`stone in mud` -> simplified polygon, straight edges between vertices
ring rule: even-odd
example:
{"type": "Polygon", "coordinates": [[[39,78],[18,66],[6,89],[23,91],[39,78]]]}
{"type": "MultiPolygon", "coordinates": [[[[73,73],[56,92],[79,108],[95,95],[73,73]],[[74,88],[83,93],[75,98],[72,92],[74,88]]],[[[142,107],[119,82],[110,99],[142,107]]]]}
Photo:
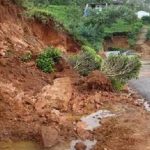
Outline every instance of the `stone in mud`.
{"type": "Polygon", "coordinates": [[[88,131],[84,129],[88,127],[87,126],[84,122],[78,122],[76,126],[77,126],[76,131],[79,137],[84,140],[88,139],[92,139],[93,135],[88,131]]]}
{"type": "Polygon", "coordinates": [[[81,142],[80,142],[76,144],[75,147],[76,150],[86,150],[87,148],[85,144],[81,142]]]}
{"type": "Polygon", "coordinates": [[[2,66],[6,66],[7,65],[7,61],[9,60],[2,58],[0,60],[0,65],[2,66]]]}
{"type": "Polygon", "coordinates": [[[55,128],[48,126],[50,127],[43,126],[41,130],[42,137],[43,143],[45,148],[49,148],[53,146],[58,143],[58,136],[59,136],[58,132],[55,128]]]}
{"type": "MultiPolygon", "coordinates": [[[[72,89],[71,82],[70,78],[66,77],[62,78],[59,78],[54,80],[54,84],[52,85],[45,86],[42,90],[42,91],[38,96],[39,101],[40,99],[40,104],[42,100],[44,104],[46,103],[44,102],[45,100],[47,104],[46,105],[48,105],[52,108],[61,109],[67,110],[68,104],[68,103],[70,100],[72,96],[72,89]]],[[[38,110],[38,105],[36,109],[38,110]]],[[[39,106],[40,108],[40,105],[39,106]]]]}

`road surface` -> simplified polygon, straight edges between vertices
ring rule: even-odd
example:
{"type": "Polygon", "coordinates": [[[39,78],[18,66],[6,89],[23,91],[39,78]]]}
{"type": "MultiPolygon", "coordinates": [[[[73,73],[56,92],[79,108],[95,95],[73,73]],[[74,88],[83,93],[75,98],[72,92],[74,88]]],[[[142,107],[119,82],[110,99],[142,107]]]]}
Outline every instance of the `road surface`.
{"type": "Polygon", "coordinates": [[[139,79],[130,81],[129,84],[129,85],[142,95],[145,99],[150,101],[150,61],[144,61],[143,60],[142,65],[143,63],[142,68],[140,72],[140,76],[139,79]]]}

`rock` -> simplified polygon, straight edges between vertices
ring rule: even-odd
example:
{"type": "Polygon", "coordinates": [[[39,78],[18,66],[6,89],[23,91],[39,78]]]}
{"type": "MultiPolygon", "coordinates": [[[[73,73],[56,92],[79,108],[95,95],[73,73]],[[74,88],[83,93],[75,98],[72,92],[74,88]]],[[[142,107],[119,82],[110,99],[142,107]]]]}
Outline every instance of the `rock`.
{"type": "Polygon", "coordinates": [[[0,61],[0,65],[2,66],[6,66],[8,61],[7,59],[1,58],[0,61]]]}
{"type": "MultiPolygon", "coordinates": [[[[69,102],[72,96],[72,89],[71,82],[70,78],[66,77],[62,78],[59,78],[54,80],[54,84],[52,85],[45,86],[42,90],[42,92],[38,95],[38,99],[40,99],[45,103],[44,101],[47,101],[49,106],[52,108],[67,110],[68,106],[68,102],[69,102]]],[[[40,105],[39,106],[40,108],[40,105]]]]}
{"type": "Polygon", "coordinates": [[[26,63],[27,67],[31,67],[35,66],[35,62],[34,61],[30,61],[32,62],[28,62],[27,65],[26,63]]]}
{"type": "Polygon", "coordinates": [[[84,129],[88,126],[86,124],[82,122],[78,122],[76,126],[77,127],[76,130],[79,137],[84,140],[88,139],[92,139],[93,135],[87,130],[84,129]]]}
{"type": "Polygon", "coordinates": [[[86,146],[84,143],[80,142],[81,143],[78,143],[75,145],[75,149],[78,150],[86,150],[87,147],[86,146]]]}
{"type": "Polygon", "coordinates": [[[35,108],[38,113],[41,113],[43,110],[45,106],[49,104],[47,100],[45,100],[41,99],[37,101],[35,105],[35,108]]]}
{"type": "Polygon", "coordinates": [[[44,147],[49,148],[53,146],[58,143],[58,135],[59,137],[58,132],[55,128],[48,126],[50,127],[43,126],[41,130],[42,138],[44,146],[44,147]]]}

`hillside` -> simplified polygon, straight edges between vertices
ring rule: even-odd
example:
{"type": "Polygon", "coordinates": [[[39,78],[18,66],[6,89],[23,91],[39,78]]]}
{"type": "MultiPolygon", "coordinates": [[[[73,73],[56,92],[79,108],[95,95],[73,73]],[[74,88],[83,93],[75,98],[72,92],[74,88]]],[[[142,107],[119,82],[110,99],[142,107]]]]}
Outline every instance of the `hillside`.
{"type": "Polygon", "coordinates": [[[9,50],[14,49],[19,52],[22,53],[25,51],[38,52],[42,48],[47,46],[48,45],[52,45],[58,47],[59,47],[63,50],[71,51],[75,51],[80,48],[79,47],[79,46],[67,33],[59,32],[55,28],[54,24],[52,20],[49,20],[47,24],[43,25],[40,21],[36,20],[35,21],[29,20],[28,21],[23,17],[23,13],[24,13],[22,9],[18,8],[17,9],[15,5],[8,6],[11,5],[6,3],[4,6],[1,3],[1,14],[0,18],[1,26],[1,49],[3,49],[3,47],[9,51],[9,50]]]}
{"type": "MultiPolygon", "coordinates": [[[[66,59],[68,55],[80,53],[81,49],[81,43],[77,42],[66,30],[59,30],[51,17],[45,24],[36,18],[30,20],[24,16],[24,9],[8,1],[2,0],[0,2],[0,87],[0,150],[12,149],[19,150],[43,150],[46,146],[50,150],[66,150],[68,149],[85,150],[88,145],[84,140],[89,140],[92,146],[91,150],[136,150],[147,149],[150,145],[150,128],[149,130],[150,118],[149,114],[145,109],[141,101],[142,97],[127,87],[123,90],[119,92],[114,89],[110,80],[103,72],[96,70],[90,72],[88,76],[81,76],[70,64],[66,59]],[[36,63],[39,53],[43,51],[47,46],[51,46],[59,48],[63,55],[55,66],[54,72],[48,73],[44,73],[37,67],[36,63]],[[97,112],[95,117],[96,119],[96,126],[86,124],[82,120],[87,115],[97,112]],[[23,59],[29,52],[33,56],[27,61],[23,59]]],[[[100,57],[96,53],[92,53],[97,61],[100,57]]]]}

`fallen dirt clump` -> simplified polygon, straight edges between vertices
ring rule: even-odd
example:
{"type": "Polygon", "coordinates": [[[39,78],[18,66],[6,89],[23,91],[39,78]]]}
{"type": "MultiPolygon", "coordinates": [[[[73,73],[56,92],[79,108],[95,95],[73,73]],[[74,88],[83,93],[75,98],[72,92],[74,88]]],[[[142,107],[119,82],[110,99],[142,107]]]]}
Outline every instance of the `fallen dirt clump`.
{"type": "Polygon", "coordinates": [[[88,90],[94,90],[109,91],[113,91],[112,85],[110,80],[102,73],[99,71],[94,71],[91,73],[86,77],[78,83],[81,87],[81,89],[88,90]]]}

